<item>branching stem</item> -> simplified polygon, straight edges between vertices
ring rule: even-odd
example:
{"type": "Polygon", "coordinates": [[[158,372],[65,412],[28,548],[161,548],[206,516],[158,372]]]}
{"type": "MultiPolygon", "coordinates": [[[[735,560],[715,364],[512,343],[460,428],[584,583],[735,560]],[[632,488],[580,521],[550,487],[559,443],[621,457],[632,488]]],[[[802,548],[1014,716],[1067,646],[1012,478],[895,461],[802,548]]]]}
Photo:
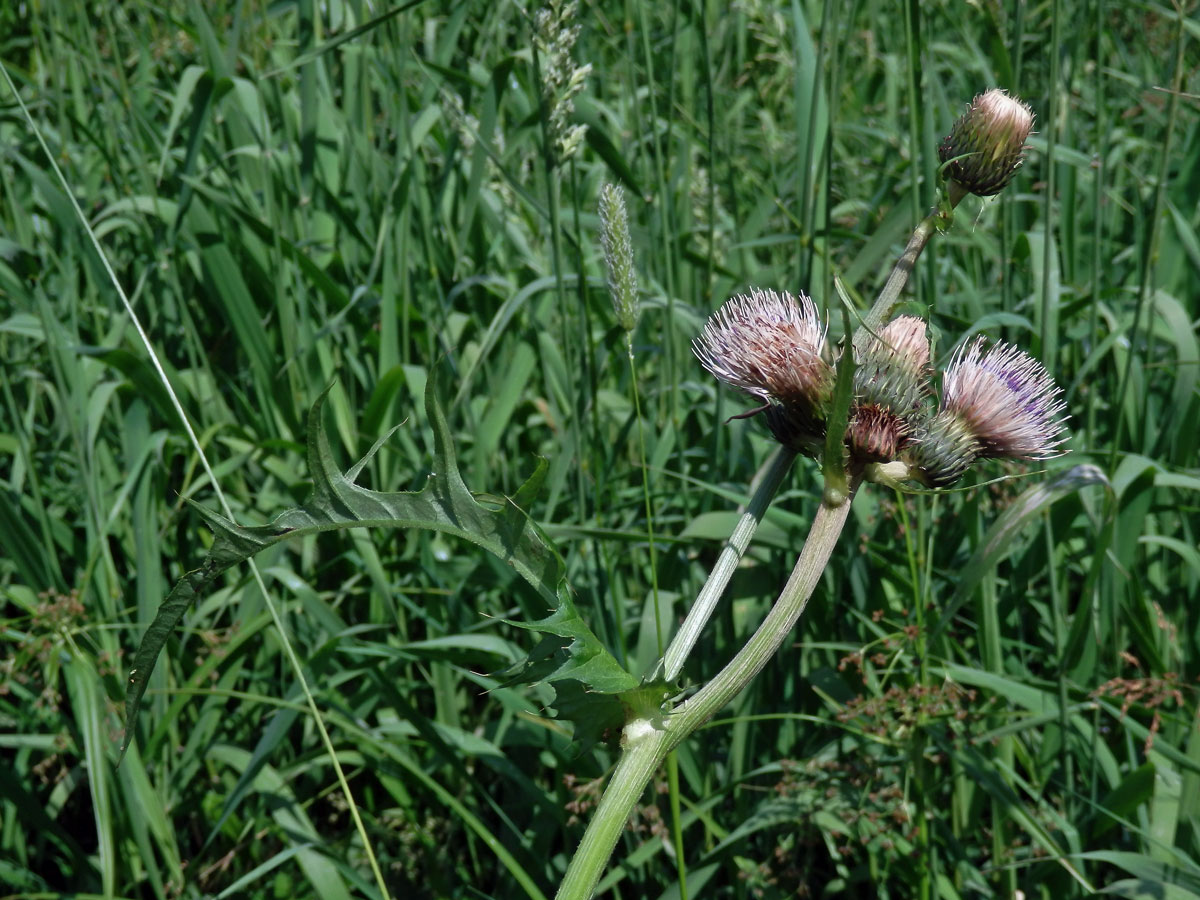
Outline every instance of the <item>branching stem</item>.
{"type": "Polygon", "coordinates": [[[822,503],[814,519],[810,533],[790,577],[776,603],[752,637],[716,677],[678,709],[659,719],[636,719],[626,725],[622,738],[623,753],[555,897],[559,900],[586,900],[590,898],[612,853],[623,826],[663,758],[741,692],[779,648],[803,612],[846,522],[857,479],[851,485],[851,498],[837,506],[822,503]]]}
{"type": "MultiPolygon", "coordinates": [[[[621,757],[556,894],[556,900],[587,900],[592,896],[623,828],[651,778],[666,756],[741,692],[774,655],[801,616],[846,523],[852,499],[862,479],[860,473],[853,476],[842,502],[823,501],[813,521],[809,536],[781,595],[752,637],[716,677],[676,709],[661,717],[629,721],[623,732],[621,757]]],[[[770,463],[767,473],[726,545],[709,578],[655,673],[670,682],[676,679],[796,454],[782,448],[770,463]]],[[[949,227],[956,206],[967,193],[952,180],[937,206],[918,224],[874,304],[852,336],[857,349],[888,320],[919,256],[933,234],[949,227]]]]}

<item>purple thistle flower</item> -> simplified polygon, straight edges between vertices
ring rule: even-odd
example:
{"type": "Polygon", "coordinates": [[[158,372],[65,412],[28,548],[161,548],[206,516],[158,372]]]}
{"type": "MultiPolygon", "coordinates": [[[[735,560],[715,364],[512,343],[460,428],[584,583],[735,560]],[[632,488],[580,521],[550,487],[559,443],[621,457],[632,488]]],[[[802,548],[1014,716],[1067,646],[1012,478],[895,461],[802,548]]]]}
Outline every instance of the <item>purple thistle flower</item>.
{"type": "Polygon", "coordinates": [[[1015,347],[999,342],[984,352],[984,340],[979,338],[958,350],[945,373],[942,409],[960,420],[979,445],[978,456],[983,458],[1045,459],[1061,454],[1058,448],[1067,437],[1063,414],[1065,407],[1060,390],[1041,363],[1015,347]]]}
{"type": "Polygon", "coordinates": [[[754,288],[749,295],[735,295],[709,318],[700,336],[693,342],[693,350],[705,368],[720,380],[762,400],[764,405],[753,412],[766,411],[768,423],[779,441],[806,452],[814,452],[823,434],[826,408],[832,393],[833,369],[823,358],[825,332],[812,301],[802,293],[797,298],[788,293],[754,288]]]}

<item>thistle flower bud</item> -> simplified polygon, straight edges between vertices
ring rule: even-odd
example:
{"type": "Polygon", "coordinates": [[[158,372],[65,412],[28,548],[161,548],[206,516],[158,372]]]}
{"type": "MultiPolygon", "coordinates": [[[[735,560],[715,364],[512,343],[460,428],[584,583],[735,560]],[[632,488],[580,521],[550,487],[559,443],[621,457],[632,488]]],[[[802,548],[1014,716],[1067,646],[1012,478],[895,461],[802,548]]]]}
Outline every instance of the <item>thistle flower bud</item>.
{"type": "Polygon", "coordinates": [[[883,346],[876,350],[879,341],[873,341],[868,345],[869,351],[880,352],[885,349],[895,361],[896,365],[914,374],[927,374],[930,356],[929,340],[926,335],[926,321],[916,316],[900,316],[890,322],[881,329],[879,333],[883,346]]]}
{"type": "Polygon", "coordinates": [[[863,463],[892,462],[908,442],[912,431],[912,422],[917,416],[929,391],[929,345],[924,321],[918,317],[901,316],[886,325],[861,347],[854,375],[855,403],[846,433],[846,441],[852,458],[863,463]]]}
{"type": "Polygon", "coordinates": [[[764,401],[765,419],[779,441],[802,452],[814,453],[822,442],[834,378],[833,370],[822,356],[825,334],[813,303],[804,293],[799,296],[754,288],[749,295],[736,295],[711,316],[692,348],[704,367],[718,379],[764,401]]]}
{"type": "Polygon", "coordinates": [[[915,316],[901,316],[884,326],[876,337],[872,337],[862,349],[855,373],[855,396],[858,403],[864,406],[879,406],[902,418],[908,418],[917,412],[929,391],[929,343],[925,333],[925,321],[915,316]]]}
{"type": "Polygon", "coordinates": [[[611,184],[605,184],[600,193],[599,212],[601,223],[601,237],[606,265],[608,285],[619,325],[629,334],[635,330],[639,313],[638,288],[625,204],[621,188],[611,184]]]}
{"type": "Polygon", "coordinates": [[[954,124],[938,151],[941,162],[947,165],[947,177],[966,191],[981,196],[994,196],[1008,185],[1024,158],[1026,140],[1032,129],[1034,117],[1029,106],[999,89],[993,89],[975,97],[968,109],[954,124]]]}

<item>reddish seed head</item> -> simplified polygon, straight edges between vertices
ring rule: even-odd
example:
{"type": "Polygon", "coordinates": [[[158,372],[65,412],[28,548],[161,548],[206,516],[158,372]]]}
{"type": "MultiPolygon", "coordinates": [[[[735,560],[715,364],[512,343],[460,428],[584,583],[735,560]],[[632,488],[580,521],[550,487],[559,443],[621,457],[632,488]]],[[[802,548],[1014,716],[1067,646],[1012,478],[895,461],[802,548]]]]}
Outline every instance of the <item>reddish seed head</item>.
{"type": "Polygon", "coordinates": [[[854,458],[863,462],[888,462],[896,459],[910,432],[908,424],[899,416],[882,406],[871,404],[856,409],[849,422],[846,439],[854,458]]]}

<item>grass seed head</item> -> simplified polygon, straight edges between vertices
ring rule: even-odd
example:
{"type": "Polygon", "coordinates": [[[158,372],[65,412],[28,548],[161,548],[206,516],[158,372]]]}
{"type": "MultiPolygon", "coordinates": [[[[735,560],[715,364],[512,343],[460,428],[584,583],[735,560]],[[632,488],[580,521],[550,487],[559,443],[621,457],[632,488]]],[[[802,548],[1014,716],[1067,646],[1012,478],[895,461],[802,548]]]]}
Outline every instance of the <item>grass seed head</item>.
{"type": "Polygon", "coordinates": [[[571,158],[582,144],[588,127],[583,124],[571,124],[575,96],[581,92],[592,69],[591,64],[577,65],[570,55],[582,28],[576,19],[579,4],[574,1],[550,0],[549,4],[534,15],[534,40],[540,57],[542,99],[546,109],[548,134],[555,165],[561,165],[571,158]]]}
{"type": "Polygon", "coordinates": [[[632,333],[636,327],[639,314],[638,287],[626,209],[621,189],[613,184],[605,184],[600,193],[599,212],[601,223],[601,236],[610,291],[619,325],[628,333],[632,333]]]}

